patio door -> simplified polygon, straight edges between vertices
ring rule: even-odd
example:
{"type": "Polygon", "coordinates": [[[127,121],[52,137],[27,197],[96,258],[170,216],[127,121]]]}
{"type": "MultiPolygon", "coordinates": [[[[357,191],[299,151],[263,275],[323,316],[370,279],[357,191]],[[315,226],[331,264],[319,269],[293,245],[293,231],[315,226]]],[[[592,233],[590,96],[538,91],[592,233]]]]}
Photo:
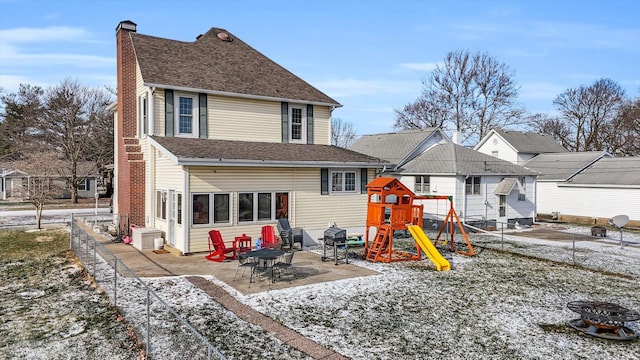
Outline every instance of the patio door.
{"type": "Polygon", "coordinates": [[[167,232],[167,236],[166,240],[169,245],[175,247],[175,234],[177,206],[177,199],[175,190],[169,190],[168,195],[169,200],[168,203],[168,217],[167,221],[168,227],[167,232]]]}

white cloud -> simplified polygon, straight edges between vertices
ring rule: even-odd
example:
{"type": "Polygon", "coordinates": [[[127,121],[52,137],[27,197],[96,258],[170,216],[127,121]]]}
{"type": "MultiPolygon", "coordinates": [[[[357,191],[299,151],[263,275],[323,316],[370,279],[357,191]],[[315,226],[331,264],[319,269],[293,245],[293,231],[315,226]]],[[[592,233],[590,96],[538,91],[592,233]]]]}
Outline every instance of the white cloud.
{"type": "Polygon", "coordinates": [[[78,28],[61,26],[53,26],[55,27],[37,28],[19,28],[0,30],[0,39],[2,39],[2,43],[8,43],[12,44],[21,43],[35,43],[57,41],[73,41],[86,40],[90,39],[91,34],[82,28],[78,28]]]}
{"type": "Polygon", "coordinates": [[[403,68],[411,70],[426,71],[433,71],[440,64],[438,63],[403,63],[399,65],[402,69],[403,68]]]}

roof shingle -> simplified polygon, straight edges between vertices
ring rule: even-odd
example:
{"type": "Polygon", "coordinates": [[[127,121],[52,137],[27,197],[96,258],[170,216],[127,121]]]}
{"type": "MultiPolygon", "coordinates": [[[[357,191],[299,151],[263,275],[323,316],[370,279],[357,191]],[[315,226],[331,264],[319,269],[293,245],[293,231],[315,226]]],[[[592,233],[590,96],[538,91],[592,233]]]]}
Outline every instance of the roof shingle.
{"type": "Polygon", "coordinates": [[[144,83],[171,88],[181,88],[232,94],[236,95],[255,96],[273,99],[290,100],[334,106],[341,106],[338,102],[279,65],[224,29],[213,28],[193,42],[185,42],[145,35],[134,32],[130,33],[144,83]],[[230,41],[225,41],[219,34],[228,34],[230,41]]]}

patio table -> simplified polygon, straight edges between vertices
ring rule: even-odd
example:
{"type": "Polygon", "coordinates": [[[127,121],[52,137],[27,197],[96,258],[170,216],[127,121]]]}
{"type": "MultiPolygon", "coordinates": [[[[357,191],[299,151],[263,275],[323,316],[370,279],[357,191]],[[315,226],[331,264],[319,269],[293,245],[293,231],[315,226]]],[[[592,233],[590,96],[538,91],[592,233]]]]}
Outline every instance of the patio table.
{"type": "MultiPolygon", "coordinates": [[[[254,250],[246,253],[249,258],[255,258],[262,262],[262,270],[266,272],[266,273],[270,273],[270,269],[273,265],[274,261],[285,253],[283,250],[277,249],[262,249],[258,250],[254,250]]],[[[257,269],[258,267],[254,268],[257,269]]]]}

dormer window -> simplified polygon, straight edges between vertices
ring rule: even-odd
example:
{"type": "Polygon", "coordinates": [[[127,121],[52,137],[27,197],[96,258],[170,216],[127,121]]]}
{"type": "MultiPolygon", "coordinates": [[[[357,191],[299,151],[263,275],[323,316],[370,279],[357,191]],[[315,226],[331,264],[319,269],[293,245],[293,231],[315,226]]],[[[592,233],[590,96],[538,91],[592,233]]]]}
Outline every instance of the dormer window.
{"type": "Polygon", "coordinates": [[[289,132],[290,136],[289,141],[292,143],[307,143],[307,130],[306,126],[307,122],[306,115],[306,106],[297,104],[291,104],[289,110],[289,132]]]}
{"type": "Polygon", "coordinates": [[[182,93],[176,92],[175,95],[175,100],[174,104],[176,105],[175,118],[175,132],[176,136],[185,137],[198,137],[198,98],[197,94],[182,93]]]}

